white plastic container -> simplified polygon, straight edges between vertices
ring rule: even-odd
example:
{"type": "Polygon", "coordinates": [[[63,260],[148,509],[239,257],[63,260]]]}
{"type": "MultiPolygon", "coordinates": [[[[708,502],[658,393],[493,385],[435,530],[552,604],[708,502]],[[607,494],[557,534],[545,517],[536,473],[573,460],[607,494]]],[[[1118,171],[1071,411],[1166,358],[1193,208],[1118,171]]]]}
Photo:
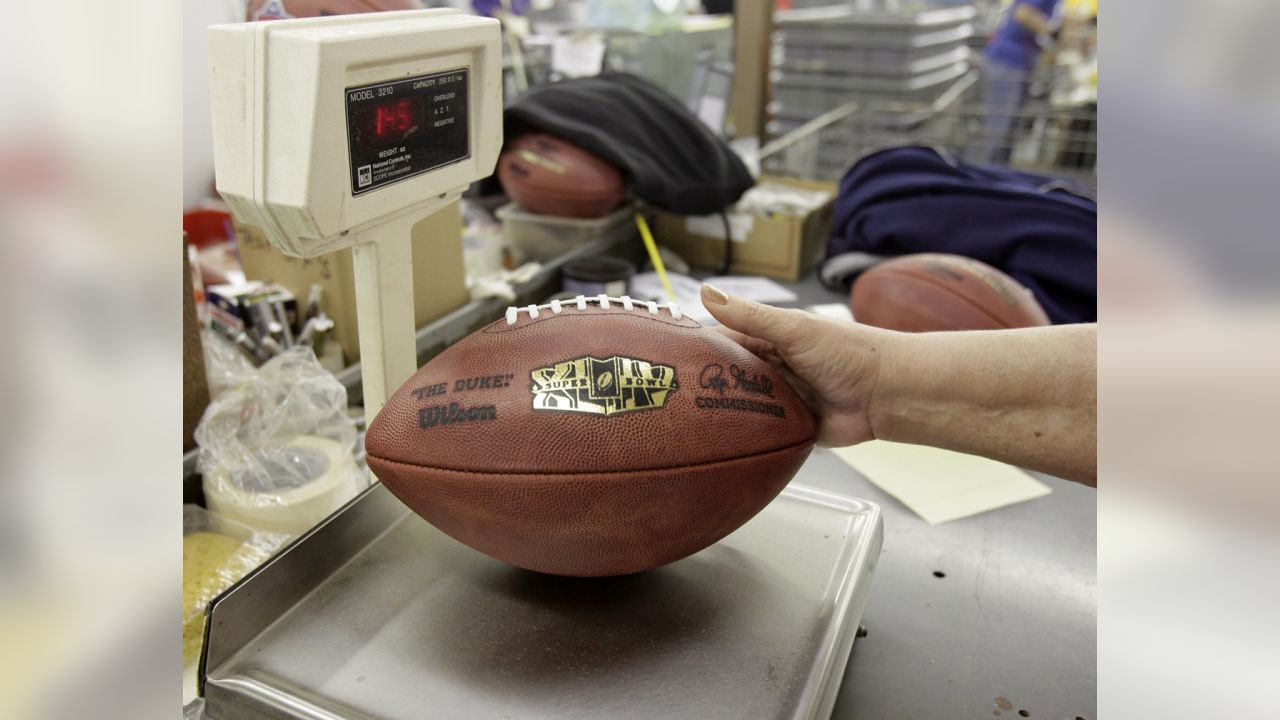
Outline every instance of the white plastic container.
{"type": "Polygon", "coordinates": [[[622,205],[617,211],[598,219],[580,219],[533,214],[523,210],[512,202],[497,209],[496,216],[502,222],[504,234],[521,261],[546,262],[585,244],[607,238],[613,239],[636,236],[638,232],[634,223],[634,206],[630,203],[622,205]]]}

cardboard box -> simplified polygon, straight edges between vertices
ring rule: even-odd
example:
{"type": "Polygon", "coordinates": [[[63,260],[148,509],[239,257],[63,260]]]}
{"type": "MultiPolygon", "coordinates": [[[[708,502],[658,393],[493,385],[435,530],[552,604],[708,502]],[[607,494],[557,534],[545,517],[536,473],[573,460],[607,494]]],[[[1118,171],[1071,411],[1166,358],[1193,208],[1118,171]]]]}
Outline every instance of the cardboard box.
{"type": "MultiPolygon", "coordinates": [[[[734,242],[731,273],[759,275],[786,281],[797,281],[809,273],[820,261],[830,232],[836,185],[767,175],[760,178],[760,183],[774,183],[803,190],[828,192],[829,196],[822,204],[802,214],[796,215],[776,213],[771,215],[733,211],[727,213],[734,242]]],[[[719,216],[686,217],[659,212],[656,219],[656,240],[674,251],[696,268],[719,271],[725,255],[724,223],[719,216]]]]}
{"type": "MultiPolygon", "coordinates": [[[[334,335],[341,347],[347,366],[359,361],[359,346],[352,252],[348,249],[313,258],[301,259],[287,256],[270,244],[260,230],[236,221],[235,227],[239,252],[247,279],[275,282],[289,289],[299,298],[307,298],[312,284],[319,283],[322,288],[321,309],[335,321],[334,335]]],[[[454,202],[412,227],[415,318],[419,328],[466,304],[470,299],[465,283],[462,243],[462,223],[458,203],[454,202]]]]}

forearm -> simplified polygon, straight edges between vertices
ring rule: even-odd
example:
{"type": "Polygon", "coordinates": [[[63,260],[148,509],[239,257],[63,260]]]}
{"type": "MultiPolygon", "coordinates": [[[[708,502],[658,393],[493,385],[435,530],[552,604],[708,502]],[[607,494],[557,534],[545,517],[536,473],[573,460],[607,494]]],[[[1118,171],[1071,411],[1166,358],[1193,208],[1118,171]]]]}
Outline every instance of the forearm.
{"type": "Polygon", "coordinates": [[[887,344],[868,414],[874,436],[882,439],[935,446],[985,456],[1085,483],[1096,485],[1096,324],[1016,330],[892,335],[887,344]]]}
{"type": "Polygon", "coordinates": [[[1014,10],[1013,19],[1020,25],[1033,33],[1047,35],[1052,33],[1052,24],[1049,17],[1037,9],[1027,5],[1019,4],[1014,10]]]}

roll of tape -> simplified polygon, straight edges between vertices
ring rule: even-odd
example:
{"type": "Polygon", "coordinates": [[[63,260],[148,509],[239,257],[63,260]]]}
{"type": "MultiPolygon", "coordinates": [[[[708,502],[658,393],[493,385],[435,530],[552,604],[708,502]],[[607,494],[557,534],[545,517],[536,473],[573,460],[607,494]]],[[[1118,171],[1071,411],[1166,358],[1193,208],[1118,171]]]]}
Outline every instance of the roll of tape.
{"type": "Polygon", "coordinates": [[[268,481],[244,477],[217,467],[206,473],[203,484],[207,507],[214,512],[258,530],[298,535],[308,530],[358,493],[361,478],[350,453],[335,441],[317,436],[299,436],[270,452],[264,462],[271,474],[268,481]]]}

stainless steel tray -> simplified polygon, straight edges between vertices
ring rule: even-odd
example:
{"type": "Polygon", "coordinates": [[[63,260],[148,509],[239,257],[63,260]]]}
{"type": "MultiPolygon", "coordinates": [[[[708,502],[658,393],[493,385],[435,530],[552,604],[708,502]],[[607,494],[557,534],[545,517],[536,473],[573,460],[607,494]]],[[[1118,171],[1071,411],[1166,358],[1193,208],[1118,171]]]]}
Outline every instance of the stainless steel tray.
{"type": "Polygon", "coordinates": [[[658,570],[620,578],[572,579],[541,575],[508,566],[461,546],[406,509],[378,484],[213,603],[201,672],[206,717],[222,720],[248,718],[828,718],[858,625],[881,544],[882,524],[879,506],[803,484],[808,463],[796,479],[763,513],[710,549],[658,570]]]}

